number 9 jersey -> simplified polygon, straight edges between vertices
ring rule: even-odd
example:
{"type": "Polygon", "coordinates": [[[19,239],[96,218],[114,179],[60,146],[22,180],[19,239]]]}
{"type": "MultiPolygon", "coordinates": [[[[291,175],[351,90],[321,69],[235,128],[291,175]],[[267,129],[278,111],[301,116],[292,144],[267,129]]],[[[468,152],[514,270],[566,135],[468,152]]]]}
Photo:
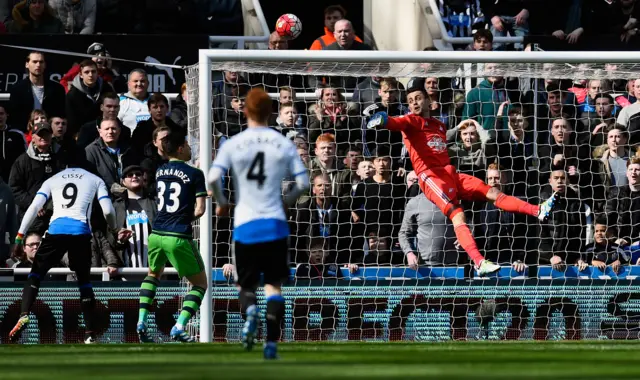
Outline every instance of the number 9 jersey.
{"type": "Polygon", "coordinates": [[[292,179],[299,175],[307,175],[307,170],[300,158],[293,142],[271,128],[265,127],[251,127],[226,141],[218,153],[209,174],[210,179],[230,170],[235,192],[234,226],[233,237],[235,241],[245,244],[252,244],[273,241],[288,237],[289,230],[283,204],[282,183],[283,179],[292,179]]]}

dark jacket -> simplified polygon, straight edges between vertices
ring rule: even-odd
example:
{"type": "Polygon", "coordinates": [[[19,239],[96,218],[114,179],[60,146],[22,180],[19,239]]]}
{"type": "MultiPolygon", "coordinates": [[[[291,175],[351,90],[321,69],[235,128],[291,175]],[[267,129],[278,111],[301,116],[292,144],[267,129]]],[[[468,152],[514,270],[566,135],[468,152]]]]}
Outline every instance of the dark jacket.
{"type": "Polygon", "coordinates": [[[13,20],[7,22],[6,26],[9,33],[19,33],[23,34],[27,33],[38,34],[65,34],[64,24],[56,17],[55,11],[47,4],[41,20],[37,23],[29,16],[29,8],[26,3],[26,1],[22,1],[13,8],[12,13],[13,20]]]}
{"type": "MultiPolygon", "coordinates": [[[[92,143],[99,138],[99,134],[98,129],[102,118],[98,118],[98,119],[88,122],[81,126],[80,130],[79,130],[76,143],[78,147],[84,149],[92,143]]],[[[123,144],[130,144],[131,136],[131,132],[130,128],[126,126],[118,119],[121,131],[119,139],[123,144]]]]}
{"type": "MultiPolygon", "coordinates": [[[[26,132],[30,114],[34,107],[32,84],[28,77],[14,85],[11,89],[8,112],[9,114],[9,123],[12,127],[24,132],[26,132]]],[[[44,95],[42,108],[46,113],[49,118],[56,116],[62,117],[66,117],[65,106],[65,90],[60,84],[45,78],[44,83],[44,95]]]]}
{"type": "Polygon", "coordinates": [[[18,132],[9,130],[8,127],[4,130],[0,130],[0,176],[6,184],[9,180],[9,177],[12,166],[19,156],[25,152],[25,141],[23,136],[18,132]]]}
{"type": "Polygon", "coordinates": [[[591,264],[593,260],[601,261],[608,265],[609,265],[618,260],[623,264],[628,264],[631,258],[629,253],[625,252],[623,248],[614,243],[608,242],[600,244],[594,242],[585,248],[585,254],[583,260],[590,264],[591,264]]]}
{"type": "Polygon", "coordinates": [[[139,164],[135,150],[122,143],[118,144],[119,154],[117,155],[110,153],[102,139],[97,139],[85,149],[88,163],[89,171],[97,175],[104,180],[109,191],[114,183],[120,184],[121,172],[126,166],[133,164],[139,164]]]}
{"type": "Polygon", "coordinates": [[[630,244],[640,240],[640,192],[632,192],[629,186],[622,186],[620,187],[612,187],[606,202],[606,214],[609,218],[609,225],[615,225],[618,229],[618,237],[624,239],[630,244]]]}
{"type": "Polygon", "coordinates": [[[66,96],[66,112],[68,124],[67,135],[75,136],[83,125],[88,122],[94,120],[101,115],[99,100],[103,94],[114,91],[111,85],[105,82],[99,77],[93,94],[89,93],[88,88],[84,85],[80,76],[76,76],[72,83],[71,88],[66,96]]]}
{"type": "Polygon", "coordinates": [[[297,212],[295,218],[295,223],[293,236],[297,237],[295,244],[296,249],[306,251],[309,249],[309,243],[312,238],[322,237],[328,240],[327,248],[333,252],[337,246],[337,238],[339,234],[340,224],[348,217],[338,206],[337,198],[331,198],[329,208],[325,210],[325,215],[322,220],[314,197],[310,199],[297,205],[297,212]]]}
{"type": "Polygon", "coordinates": [[[171,110],[170,119],[174,122],[179,126],[186,130],[188,125],[188,108],[186,103],[181,94],[175,99],[173,106],[171,110]]]}
{"type": "MultiPolygon", "coordinates": [[[[32,202],[37,192],[45,181],[63,169],[63,164],[58,154],[60,146],[54,142],[48,156],[37,155],[33,144],[29,145],[28,150],[17,159],[12,168],[9,180],[9,185],[13,192],[18,210],[18,219],[22,220],[26,211],[32,202]]],[[[52,207],[50,201],[45,208],[47,211],[43,217],[37,217],[30,229],[43,234],[47,228],[49,220],[52,214],[52,207]]]]}
{"type": "MultiPolygon", "coordinates": [[[[150,119],[138,122],[138,123],[131,137],[131,146],[136,147],[144,147],[153,140],[153,132],[156,128],[156,126],[151,118],[150,119]]],[[[176,129],[180,129],[179,125],[169,118],[166,118],[165,123],[169,128],[176,129]]]]}

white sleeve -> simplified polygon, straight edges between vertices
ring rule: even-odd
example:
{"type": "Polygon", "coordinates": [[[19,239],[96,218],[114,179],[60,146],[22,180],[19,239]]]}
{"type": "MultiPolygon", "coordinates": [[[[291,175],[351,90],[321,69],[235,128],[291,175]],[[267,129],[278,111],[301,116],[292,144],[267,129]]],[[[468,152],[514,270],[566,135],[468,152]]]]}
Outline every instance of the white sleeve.
{"type": "Polygon", "coordinates": [[[50,180],[46,180],[38,191],[31,204],[25,213],[18,231],[19,234],[24,235],[31,225],[37,216],[38,212],[42,209],[51,195],[50,180]]]}
{"type": "Polygon", "coordinates": [[[110,198],[109,195],[105,182],[101,179],[97,177],[97,190],[96,194],[98,201],[100,201],[105,198],[110,198]]]}
{"type": "Polygon", "coordinates": [[[97,197],[104,216],[111,230],[116,230],[116,221],[115,210],[112,203],[107,190],[105,182],[99,178],[97,180],[97,190],[96,195],[97,197]]]}
{"type": "Polygon", "coordinates": [[[208,181],[211,187],[216,202],[220,205],[225,205],[229,202],[224,193],[224,188],[223,177],[229,170],[231,166],[230,146],[231,144],[227,141],[220,149],[216,157],[208,174],[208,181]]]}
{"type": "Polygon", "coordinates": [[[291,147],[289,155],[289,173],[295,180],[295,186],[285,195],[284,199],[285,203],[289,206],[293,205],[297,200],[309,187],[309,178],[308,171],[298,154],[295,145],[291,144],[291,147]]]}

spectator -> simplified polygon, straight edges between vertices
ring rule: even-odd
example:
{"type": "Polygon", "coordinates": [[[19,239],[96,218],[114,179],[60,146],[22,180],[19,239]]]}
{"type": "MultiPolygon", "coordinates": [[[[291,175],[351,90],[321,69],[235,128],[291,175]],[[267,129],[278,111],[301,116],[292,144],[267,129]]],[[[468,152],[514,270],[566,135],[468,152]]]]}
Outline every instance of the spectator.
{"type": "Polygon", "coordinates": [[[11,189],[4,180],[0,178],[0,258],[0,267],[4,267],[4,264],[13,251],[13,243],[19,228],[17,217],[16,203],[11,189]]]}
{"type": "Polygon", "coordinates": [[[357,117],[349,115],[347,104],[341,90],[335,87],[326,86],[320,92],[320,100],[316,105],[309,108],[309,128],[308,135],[310,141],[315,141],[321,134],[330,133],[335,136],[335,140],[339,154],[343,152],[349,144],[361,139],[361,130],[355,120],[357,117]]]}
{"type": "Polygon", "coordinates": [[[334,32],[335,42],[331,43],[321,50],[373,50],[369,45],[357,40],[351,22],[345,19],[342,19],[335,22],[334,27],[334,32]]]}
{"type": "MultiPolygon", "coordinates": [[[[275,125],[280,124],[279,118],[279,114],[284,104],[292,103],[296,111],[299,109],[306,109],[306,103],[302,102],[297,102],[296,93],[295,89],[289,86],[283,86],[278,89],[279,97],[278,102],[274,102],[274,107],[277,107],[270,121],[270,125],[275,125]]],[[[305,133],[303,125],[306,125],[300,113],[296,112],[297,116],[294,120],[295,128],[301,132],[299,133],[305,133]]]]}
{"type": "MultiPolygon", "coordinates": [[[[152,142],[148,144],[144,147],[144,158],[140,165],[144,169],[145,181],[145,186],[148,193],[155,195],[156,191],[155,180],[155,176],[157,169],[168,161],[162,150],[162,139],[168,135],[172,130],[168,127],[159,127],[154,130],[152,134],[152,142]]],[[[218,138],[214,135],[214,143],[218,138]]]]}
{"type": "Polygon", "coordinates": [[[215,121],[215,126],[216,130],[226,137],[231,137],[239,133],[246,128],[246,117],[244,113],[245,98],[250,88],[243,78],[235,85],[229,85],[225,86],[225,93],[217,99],[224,102],[217,105],[221,107],[214,110],[217,114],[215,121]]]}
{"type": "Polygon", "coordinates": [[[36,109],[31,112],[27,126],[27,131],[25,135],[25,139],[28,145],[32,142],[33,131],[35,124],[43,122],[47,122],[48,119],[46,113],[42,110],[38,110],[36,109]]]}
{"type": "Polygon", "coordinates": [[[114,203],[117,225],[120,228],[125,228],[134,231],[130,239],[125,241],[114,241],[112,243],[118,252],[118,256],[122,259],[125,267],[143,268],[149,266],[148,259],[148,237],[151,232],[151,228],[155,219],[157,208],[155,198],[151,197],[145,190],[143,180],[143,171],[142,167],[135,165],[129,165],[123,171],[122,185],[127,189],[123,196],[117,199],[114,203]]]}
{"type": "Polygon", "coordinates": [[[457,262],[457,253],[453,245],[456,240],[452,224],[438,208],[422,194],[418,194],[409,200],[405,206],[403,219],[398,235],[400,246],[406,257],[407,263],[411,269],[417,270],[419,265],[434,266],[440,266],[457,262]]]}
{"type": "Polygon", "coordinates": [[[149,97],[148,89],[149,85],[146,72],[141,69],[135,69],[129,73],[128,82],[128,92],[120,96],[120,108],[118,118],[122,123],[130,129],[132,134],[140,121],[148,120],[151,116],[149,112],[147,101],[149,97]]]}
{"type": "Polygon", "coordinates": [[[590,166],[584,164],[590,160],[579,159],[580,157],[589,158],[588,147],[586,153],[584,148],[580,149],[583,154],[579,154],[579,147],[575,145],[575,138],[572,125],[566,117],[560,117],[553,121],[551,134],[553,139],[551,145],[539,144],[538,155],[540,162],[539,167],[540,183],[546,182],[551,172],[551,168],[559,166],[567,168],[568,172],[569,178],[565,178],[572,184],[577,184],[580,172],[579,168],[584,168],[584,172],[590,171],[590,166]]]}
{"type": "Polygon", "coordinates": [[[308,263],[301,263],[296,267],[295,278],[306,279],[338,278],[342,277],[342,273],[339,267],[335,263],[331,263],[330,261],[333,254],[328,248],[327,241],[319,237],[311,240],[308,251],[309,253],[308,263]]]}
{"type": "MultiPolygon", "coordinates": [[[[103,81],[111,85],[116,92],[121,92],[126,91],[126,84],[123,78],[114,67],[109,53],[105,48],[103,44],[97,42],[90,45],[86,53],[90,55],[96,55],[91,59],[97,64],[98,74],[103,81]]],[[[80,64],[74,64],[71,68],[60,80],[60,84],[64,87],[67,92],[71,89],[71,84],[76,77],[80,74],[80,64]]]]}
{"type": "Polygon", "coordinates": [[[617,125],[608,132],[606,149],[602,153],[594,152],[594,158],[599,159],[598,163],[599,167],[593,173],[599,175],[604,188],[604,195],[608,194],[610,188],[614,186],[623,187],[629,183],[626,175],[627,169],[627,165],[630,155],[627,145],[628,135],[626,129],[622,125],[617,125]]]}
{"type": "Polygon", "coordinates": [[[458,128],[459,132],[458,142],[451,145],[448,149],[451,163],[459,172],[475,176],[478,178],[483,178],[489,161],[494,160],[495,154],[492,143],[491,149],[481,141],[475,126],[467,123],[462,125],[458,128]]]}
{"type": "Polygon", "coordinates": [[[46,62],[43,53],[32,51],[27,56],[25,66],[28,72],[28,76],[22,80],[17,82],[11,89],[8,112],[10,116],[9,123],[12,127],[26,133],[30,114],[34,110],[43,110],[49,117],[58,116],[65,116],[65,95],[64,88],[59,84],[45,77],[46,62]]]}
{"type": "Polygon", "coordinates": [[[96,63],[91,60],[85,60],[80,63],[80,75],[76,76],[71,85],[71,88],[66,96],[66,113],[69,126],[68,133],[75,138],[82,126],[86,123],[96,119],[100,114],[100,99],[104,94],[115,92],[110,84],[104,82],[102,78],[98,76],[98,69],[96,63]]]}
{"type": "Polygon", "coordinates": [[[11,168],[17,159],[25,150],[25,139],[23,135],[16,131],[10,129],[10,128],[6,122],[8,115],[4,106],[0,105],[0,177],[6,184],[9,180],[11,168]]]}
{"type": "Polygon", "coordinates": [[[13,8],[12,15],[12,20],[8,21],[6,27],[9,33],[52,34],[65,34],[64,24],[56,17],[56,13],[49,5],[47,0],[26,0],[19,3],[13,8]]]}
{"type": "Polygon", "coordinates": [[[77,163],[78,161],[83,162],[85,158],[85,153],[83,148],[78,148],[75,139],[70,136],[67,132],[67,128],[68,124],[66,118],[54,117],[49,120],[53,134],[53,142],[58,144],[60,147],[58,154],[63,162],[64,164],[71,162],[77,163]]]}
{"type": "Polygon", "coordinates": [[[374,232],[370,232],[367,236],[366,243],[364,249],[364,255],[363,264],[366,266],[383,266],[400,265],[404,264],[404,258],[402,253],[397,253],[392,251],[392,240],[388,231],[382,231],[379,235],[374,232]]]}
{"type": "MultiPolygon", "coordinates": [[[[18,219],[22,220],[23,216],[35,197],[37,192],[45,181],[63,169],[64,165],[62,159],[58,154],[60,147],[53,139],[51,126],[46,122],[39,122],[34,125],[33,134],[33,140],[29,145],[26,152],[18,158],[12,168],[9,180],[9,185],[13,192],[18,209],[18,219]]],[[[53,210],[51,202],[48,202],[43,209],[39,211],[36,219],[30,228],[42,234],[46,231],[53,210]]]]}
{"type": "Polygon", "coordinates": [[[628,245],[640,241],[640,156],[634,156],[627,161],[627,168],[626,172],[627,184],[618,186],[612,187],[607,197],[606,208],[605,207],[606,215],[610,217],[610,225],[614,225],[618,227],[618,236],[620,245],[628,245]]]}
{"type": "Polygon", "coordinates": [[[153,132],[156,128],[163,127],[175,128],[176,130],[180,128],[173,120],[167,117],[169,106],[168,99],[163,95],[159,93],[155,93],[150,96],[147,103],[152,117],[148,120],[140,121],[132,134],[131,141],[132,146],[137,147],[144,147],[153,141],[153,132]]]}
{"type": "Polygon", "coordinates": [[[471,50],[476,51],[493,51],[493,42],[494,36],[490,29],[480,28],[473,33],[473,43],[471,46],[471,50]]]}
{"type": "Polygon", "coordinates": [[[37,251],[42,241],[42,237],[38,232],[34,232],[27,233],[23,242],[24,246],[22,253],[23,253],[23,257],[13,257],[14,265],[13,263],[12,268],[31,268],[33,264],[37,251]]]}
{"type": "Polygon", "coordinates": [[[565,170],[561,167],[554,167],[549,180],[549,185],[542,189],[540,197],[545,200],[552,192],[556,192],[556,204],[547,221],[541,223],[540,230],[540,239],[538,264],[550,263],[555,269],[562,269],[564,264],[575,264],[579,258],[585,244],[585,240],[590,240],[592,233],[591,210],[579,197],[577,192],[567,186],[567,176],[565,170]]]}
{"type": "Polygon", "coordinates": [[[176,98],[172,107],[170,116],[171,120],[184,130],[187,130],[188,122],[188,113],[187,100],[188,102],[187,86],[184,82],[181,87],[181,91],[176,98]]]}
{"type": "Polygon", "coordinates": [[[594,112],[584,112],[581,120],[580,129],[577,134],[577,141],[579,145],[588,144],[592,149],[605,144],[606,136],[609,130],[615,126],[616,120],[613,114],[615,101],[611,95],[602,93],[598,93],[594,98],[594,112]]]}
{"type": "Polygon", "coordinates": [[[285,136],[294,136],[298,134],[296,122],[299,118],[295,105],[292,103],[282,103],[280,106],[279,115],[277,119],[275,120],[276,124],[273,128],[285,136]]]}
{"type": "MultiPolygon", "coordinates": [[[[344,19],[346,15],[346,11],[341,5],[333,5],[328,7],[324,11],[324,35],[316,39],[311,46],[309,50],[324,50],[328,46],[335,42],[336,42],[335,31],[335,24],[339,21],[344,19]]],[[[362,44],[362,40],[359,37],[354,35],[354,40],[362,44]]]]}
{"type": "Polygon", "coordinates": [[[49,0],[49,4],[54,12],[63,23],[66,34],[94,34],[97,8],[96,0],[49,0]]]}
{"type": "Polygon", "coordinates": [[[599,219],[595,221],[594,232],[594,241],[585,248],[585,252],[583,260],[604,272],[609,265],[615,273],[620,273],[621,266],[629,264],[630,256],[626,253],[624,249],[612,241],[615,239],[615,227],[607,227],[607,221],[603,219],[599,219]]]}
{"type": "MultiPolygon", "coordinates": [[[[509,0],[501,2],[487,1],[482,1],[482,9],[486,17],[491,23],[491,31],[494,36],[502,37],[506,37],[508,32],[511,36],[522,37],[526,37],[529,33],[529,19],[530,15],[529,8],[531,1],[523,0],[509,0]]],[[[492,47],[496,50],[506,50],[506,45],[497,43],[492,47]]],[[[517,50],[524,50],[523,43],[515,43],[513,47],[517,50]]]]}
{"type": "Polygon", "coordinates": [[[112,185],[119,184],[122,177],[123,163],[136,161],[135,151],[119,140],[121,131],[119,122],[114,119],[106,118],[101,121],[99,132],[99,139],[96,140],[86,148],[86,157],[91,171],[103,179],[108,189],[113,192],[112,185]]]}
{"type": "MultiPolygon", "coordinates": [[[[442,78],[429,77],[424,79],[424,84],[429,100],[430,112],[431,116],[439,120],[449,128],[456,124],[457,114],[456,116],[457,108],[453,98],[453,91],[450,80],[442,78]]],[[[410,83],[408,87],[412,87],[410,83]]],[[[462,96],[462,94],[457,95],[462,96]]]]}
{"type": "Polygon", "coordinates": [[[640,100],[638,100],[637,96],[640,95],[640,79],[634,79],[633,82],[634,83],[633,88],[634,94],[637,99],[634,103],[628,106],[623,108],[618,115],[616,122],[619,124],[629,127],[629,121],[631,117],[639,113],[640,113],[640,100]]]}
{"type": "MultiPolygon", "coordinates": [[[[100,104],[100,111],[101,113],[96,120],[93,120],[86,123],[80,128],[77,139],[77,146],[84,149],[98,138],[99,138],[99,130],[100,124],[103,119],[110,119],[117,118],[120,108],[120,99],[116,93],[106,93],[101,97],[100,104]]],[[[120,124],[120,140],[124,143],[129,143],[131,139],[131,132],[130,128],[126,126],[118,119],[118,123],[120,124]]]]}
{"type": "Polygon", "coordinates": [[[336,158],[336,145],[334,135],[328,133],[324,133],[315,140],[314,148],[315,158],[310,161],[310,170],[312,173],[312,177],[314,172],[320,172],[327,175],[329,179],[330,189],[330,194],[336,197],[338,190],[339,184],[337,181],[339,172],[342,168],[342,166],[336,158]]]}

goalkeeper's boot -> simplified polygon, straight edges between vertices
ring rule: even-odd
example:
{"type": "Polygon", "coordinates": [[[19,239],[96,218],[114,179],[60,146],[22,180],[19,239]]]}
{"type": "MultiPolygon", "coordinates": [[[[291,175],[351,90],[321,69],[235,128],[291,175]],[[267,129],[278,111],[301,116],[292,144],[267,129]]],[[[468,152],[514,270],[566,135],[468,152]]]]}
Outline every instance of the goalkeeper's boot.
{"type": "Polygon", "coordinates": [[[140,344],[141,343],[154,343],[154,339],[149,336],[146,324],[145,322],[138,322],[136,330],[139,337],[140,344]]]}
{"type": "Polygon", "coordinates": [[[21,336],[23,330],[25,329],[29,322],[29,318],[28,315],[24,315],[19,318],[19,319],[14,327],[10,332],[9,334],[9,338],[10,342],[14,343],[18,342],[21,336]]]}
{"type": "Polygon", "coordinates": [[[170,337],[175,341],[186,343],[193,343],[195,342],[195,338],[191,336],[183,329],[178,329],[178,327],[177,326],[173,326],[170,333],[170,337]]]}
{"type": "Polygon", "coordinates": [[[275,360],[279,358],[277,354],[277,347],[275,342],[266,342],[264,345],[263,354],[264,352],[264,359],[269,360],[275,360]]]}
{"type": "Polygon", "coordinates": [[[538,219],[543,222],[547,220],[552,212],[557,200],[557,194],[555,191],[549,198],[539,205],[539,212],[538,219]]]}
{"type": "Polygon", "coordinates": [[[246,315],[246,320],[244,326],[242,330],[242,344],[245,350],[249,351],[252,349],[255,342],[255,338],[259,320],[259,313],[256,305],[252,305],[247,308],[246,315]]]}
{"type": "Polygon", "coordinates": [[[481,263],[479,267],[476,267],[479,276],[482,277],[499,271],[501,268],[500,266],[490,261],[485,259],[481,263]]]}
{"type": "Polygon", "coordinates": [[[85,338],[84,343],[87,344],[95,344],[97,343],[97,339],[94,333],[90,332],[88,332],[85,334],[85,338]]]}

